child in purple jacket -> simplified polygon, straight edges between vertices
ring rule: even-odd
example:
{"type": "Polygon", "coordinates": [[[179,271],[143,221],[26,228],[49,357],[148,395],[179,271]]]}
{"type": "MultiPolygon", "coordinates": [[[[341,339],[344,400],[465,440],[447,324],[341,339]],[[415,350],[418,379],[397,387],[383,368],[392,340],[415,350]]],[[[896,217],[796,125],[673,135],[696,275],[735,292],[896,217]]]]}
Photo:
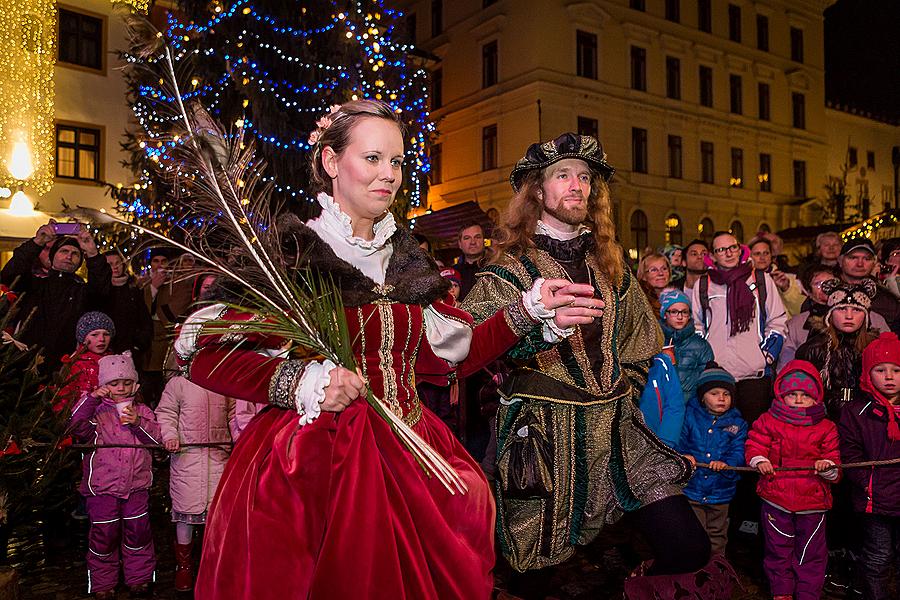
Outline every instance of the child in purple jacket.
{"type": "MultiPolygon", "coordinates": [[[[153,578],[156,561],[148,509],[149,489],[152,482],[150,450],[135,448],[108,448],[89,451],[83,456],[83,477],[80,490],[87,500],[87,510],[91,523],[87,552],[88,592],[99,598],[114,598],[119,576],[120,558],[123,565],[125,583],[130,587],[132,597],[145,595],[153,578]]],[[[119,355],[107,355],[99,360],[98,388],[84,397],[76,406],[70,418],[70,431],[78,442],[100,445],[125,444],[159,444],[160,429],[152,409],[133,400],[138,388],[138,377],[130,352],[119,355]]]]}

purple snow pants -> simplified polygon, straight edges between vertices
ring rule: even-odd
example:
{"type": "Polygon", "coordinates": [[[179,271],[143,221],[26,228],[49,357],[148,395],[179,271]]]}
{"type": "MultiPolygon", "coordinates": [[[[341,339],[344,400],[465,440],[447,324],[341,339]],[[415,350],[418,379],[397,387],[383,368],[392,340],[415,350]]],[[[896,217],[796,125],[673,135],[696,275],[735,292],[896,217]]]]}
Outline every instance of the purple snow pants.
{"type": "Polygon", "coordinates": [[[827,548],[825,532],[825,512],[801,514],[782,511],[763,500],[761,524],[765,543],[764,570],[770,583],[772,596],[782,595],[793,596],[794,600],[818,600],[821,596],[827,567],[827,548]]]}
{"type": "Polygon", "coordinates": [[[118,583],[120,557],[123,564],[125,584],[131,586],[152,582],[156,562],[148,509],[149,495],[147,489],[131,493],[128,499],[123,499],[108,495],[90,496],[86,498],[88,515],[91,523],[88,541],[87,565],[88,569],[88,593],[113,590],[118,583]]]}

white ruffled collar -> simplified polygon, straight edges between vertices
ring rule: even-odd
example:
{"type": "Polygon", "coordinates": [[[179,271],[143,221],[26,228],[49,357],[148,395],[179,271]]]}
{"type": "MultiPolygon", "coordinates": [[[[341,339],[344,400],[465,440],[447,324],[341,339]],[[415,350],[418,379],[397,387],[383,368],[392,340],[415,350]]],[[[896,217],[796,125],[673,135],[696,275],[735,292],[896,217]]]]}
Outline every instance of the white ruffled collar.
{"type": "Polygon", "coordinates": [[[586,226],[582,225],[575,231],[571,232],[559,230],[551,226],[539,219],[535,229],[535,233],[545,235],[554,239],[562,241],[568,241],[580,236],[585,232],[590,230],[586,226]]]}
{"type": "Polygon", "coordinates": [[[393,215],[389,212],[382,218],[374,224],[374,236],[372,240],[367,240],[353,235],[351,217],[345,213],[329,194],[321,191],[316,198],[323,209],[321,215],[315,220],[324,228],[329,230],[347,243],[365,250],[376,250],[385,246],[389,238],[393,235],[397,228],[393,215]]]}

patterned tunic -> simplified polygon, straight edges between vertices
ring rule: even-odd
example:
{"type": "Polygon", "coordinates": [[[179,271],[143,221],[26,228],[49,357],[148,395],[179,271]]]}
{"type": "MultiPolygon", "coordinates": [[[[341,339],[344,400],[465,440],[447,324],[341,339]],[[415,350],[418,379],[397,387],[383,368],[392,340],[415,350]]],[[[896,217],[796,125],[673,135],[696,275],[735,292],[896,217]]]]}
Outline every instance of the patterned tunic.
{"type": "Polygon", "coordinates": [[[660,329],[636,280],[626,271],[622,285],[615,286],[601,273],[592,254],[593,236],[588,233],[566,243],[541,235],[534,236],[538,247],[517,258],[504,254],[498,262],[485,268],[463,305],[480,323],[528,288],[539,278],[565,278],[577,283],[590,283],[606,305],[603,316],[590,325],[577,327],[572,335],[556,345],[545,342],[539,324],[505,355],[514,366],[513,374],[500,389],[501,403],[497,418],[498,462],[498,514],[497,527],[500,546],[512,566],[521,571],[559,564],[571,556],[575,545],[590,543],[605,525],[615,522],[626,512],[678,493],[691,475],[690,465],[679,455],[665,446],[646,426],[636,404],[646,380],[650,360],[663,346],[660,329]],[[535,428],[545,436],[550,450],[552,491],[542,497],[508,498],[510,459],[518,438],[529,434],[535,428]]]}

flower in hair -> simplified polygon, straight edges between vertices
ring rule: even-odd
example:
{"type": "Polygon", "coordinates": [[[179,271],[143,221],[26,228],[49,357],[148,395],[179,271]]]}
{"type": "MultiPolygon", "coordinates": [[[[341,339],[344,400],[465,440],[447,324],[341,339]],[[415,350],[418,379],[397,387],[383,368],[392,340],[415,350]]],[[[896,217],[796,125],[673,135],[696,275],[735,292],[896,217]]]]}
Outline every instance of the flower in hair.
{"type": "Polygon", "coordinates": [[[341,104],[332,104],[328,110],[328,114],[324,115],[316,121],[317,129],[311,133],[308,139],[308,144],[313,145],[317,143],[322,133],[331,126],[341,108],[341,104]]]}
{"type": "Polygon", "coordinates": [[[320,136],[320,132],[318,128],[310,133],[308,140],[308,144],[310,145],[314,145],[317,143],[320,136]]]}

